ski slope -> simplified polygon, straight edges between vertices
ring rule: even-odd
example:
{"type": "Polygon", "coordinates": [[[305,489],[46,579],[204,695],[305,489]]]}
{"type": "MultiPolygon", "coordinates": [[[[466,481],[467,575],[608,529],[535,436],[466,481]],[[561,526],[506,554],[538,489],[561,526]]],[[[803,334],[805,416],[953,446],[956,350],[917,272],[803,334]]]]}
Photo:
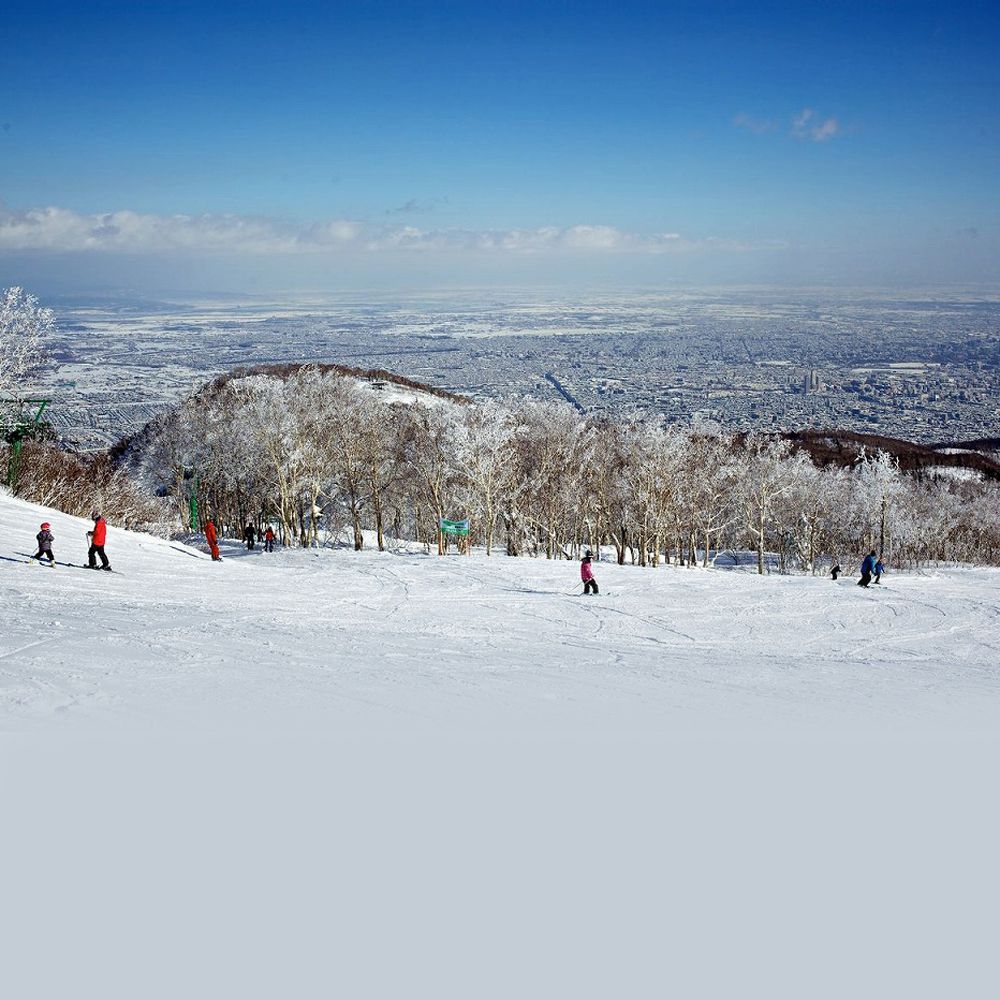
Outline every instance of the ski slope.
{"type": "Polygon", "coordinates": [[[245,553],[232,544],[219,564],[195,548],[109,528],[110,573],[24,563],[41,520],[52,522],[58,559],[82,561],[87,523],[0,495],[0,733],[5,811],[0,850],[8,860],[0,925],[8,946],[4,982],[13,997],[307,997],[325,991],[352,997],[889,997],[991,996],[998,812],[989,791],[996,767],[1000,572],[981,570],[891,576],[884,591],[827,580],[673,568],[646,570],[599,563],[600,598],[575,597],[577,564],[539,560],[346,551],[245,553]]]}
{"type": "Polygon", "coordinates": [[[657,733],[788,729],[812,731],[992,731],[1000,719],[1000,575],[994,570],[945,569],[887,576],[884,587],[863,591],[848,579],[758,576],[751,572],[596,564],[601,596],[579,597],[577,564],[485,555],[437,557],[418,551],[245,551],[233,542],[223,546],[224,562],[214,563],[200,549],[110,527],[107,549],[115,574],[27,564],[40,521],[52,522],[57,560],[84,562],[88,522],[2,495],[0,499],[0,590],[4,612],[0,652],[0,727],[7,730],[86,729],[239,729],[311,732],[479,731],[657,733]]]}

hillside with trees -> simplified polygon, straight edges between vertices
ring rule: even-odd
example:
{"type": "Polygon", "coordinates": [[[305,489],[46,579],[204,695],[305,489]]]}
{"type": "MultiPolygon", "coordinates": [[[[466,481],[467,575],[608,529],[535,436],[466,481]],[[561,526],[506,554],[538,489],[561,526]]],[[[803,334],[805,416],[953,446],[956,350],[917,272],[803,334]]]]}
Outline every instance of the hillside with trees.
{"type": "Polygon", "coordinates": [[[664,561],[706,565],[721,553],[752,552],[762,573],[770,553],[781,570],[813,571],[875,547],[897,566],[937,560],[1000,564],[1000,488],[988,465],[965,460],[915,466],[889,451],[838,438],[839,461],[821,455],[820,441],[771,436],[711,434],[662,426],[656,421],[590,421],[569,405],[521,399],[477,404],[383,373],[310,365],[239,371],[216,380],[115,450],[114,460],[166,501],[177,524],[211,515],[222,531],[238,535],[245,524],[273,523],[283,543],[310,546],[348,538],[357,550],[366,545],[366,531],[380,549],[389,537],[426,543],[443,554],[453,542],[439,530],[442,519],[469,519],[471,544],[513,556],[575,557],[586,547],[613,546],[619,561],[652,567],[664,561]]]}

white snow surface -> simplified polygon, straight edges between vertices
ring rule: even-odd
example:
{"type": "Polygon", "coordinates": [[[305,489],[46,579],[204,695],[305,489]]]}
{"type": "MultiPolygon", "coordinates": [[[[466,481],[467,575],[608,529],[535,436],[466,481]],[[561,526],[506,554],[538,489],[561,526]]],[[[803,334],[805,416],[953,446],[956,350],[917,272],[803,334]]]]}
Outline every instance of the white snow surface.
{"type": "Polygon", "coordinates": [[[2,495],[0,499],[0,592],[4,609],[0,653],[0,728],[8,731],[67,728],[188,730],[240,729],[330,733],[432,731],[667,733],[755,730],[994,731],[1000,714],[1000,571],[949,569],[891,574],[868,591],[842,580],[672,567],[645,569],[603,561],[595,567],[602,595],[580,597],[576,562],[483,555],[440,557],[401,547],[386,553],[340,549],[245,552],[236,542],[224,544],[221,564],[196,548],[110,527],[106,549],[116,573],[28,563],[40,522],[51,521],[57,560],[84,563],[88,522],[2,495]]]}

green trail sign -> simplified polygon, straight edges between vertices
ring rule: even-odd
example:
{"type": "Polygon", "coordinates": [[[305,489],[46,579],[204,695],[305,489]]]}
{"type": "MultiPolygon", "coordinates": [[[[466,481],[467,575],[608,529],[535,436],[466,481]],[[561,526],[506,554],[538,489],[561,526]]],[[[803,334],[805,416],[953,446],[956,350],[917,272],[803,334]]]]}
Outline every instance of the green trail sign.
{"type": "Polygon", "coordinates": [[[443,534],[455,536],[468,536],[470,532],[469,519],[461,520],[448,520],[442,518],[440,522],[440,529],[443,534]]]}

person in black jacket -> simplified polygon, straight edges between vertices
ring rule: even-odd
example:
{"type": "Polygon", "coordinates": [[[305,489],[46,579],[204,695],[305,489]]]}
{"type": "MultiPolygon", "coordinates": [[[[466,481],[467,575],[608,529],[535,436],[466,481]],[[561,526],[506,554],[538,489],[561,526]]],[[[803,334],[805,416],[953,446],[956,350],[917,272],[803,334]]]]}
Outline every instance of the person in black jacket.
{"type": "Polygon", "coordinates": [[[255,547],[256,533],[253,525],[247,524],[244,529],[243,536],[248,550],[254,550],[255,547]]]}
{"type": "Polygon", "coordinates": [[[55,563],[52,547],[54,537],[50,529],[50,524],[47,522],[41,524],[39,533],[35,536],[39,547],[37,552],[32,558],[40,561],[46,555],[51,565],[55,563]]]}

